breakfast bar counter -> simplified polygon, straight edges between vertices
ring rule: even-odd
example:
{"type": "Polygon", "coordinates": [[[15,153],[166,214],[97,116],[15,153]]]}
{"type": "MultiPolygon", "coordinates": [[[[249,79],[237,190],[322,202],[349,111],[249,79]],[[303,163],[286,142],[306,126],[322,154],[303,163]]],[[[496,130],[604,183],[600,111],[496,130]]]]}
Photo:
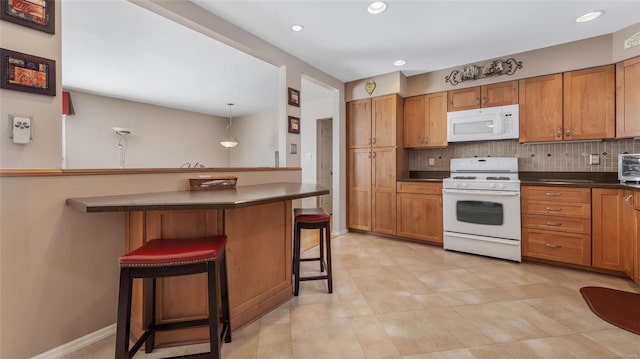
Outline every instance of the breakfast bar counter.
{"type": "MultiPolygon", "coordinates": [[[[126,212],[125,239],[127,252],[137,248],[147,241],[156,238],[174,239],[227,234],[227,259],[232,329],[249,323],[292,297],[291,275],[292,241],[292,200],[328,194],[328,190],[314,184],[286,183],[273,183],[207,191],[182,191],[76,198],[67,199],[66,204],[75,209],[86,212],[126,212]]],[[[156,319],[157,323],[162,323],[207,317],[206,286],[206,274],[158,279],[156,319]]],[[[208,332],[206,327],[156,333],[157,346],[167,346],[208,341],[208,332]]],[[[132,335],[137,336],[141,334],[143,320],[141,308],[143,294],[141,281],[134,284],[134,293],[132,307],[132,335]]]]}

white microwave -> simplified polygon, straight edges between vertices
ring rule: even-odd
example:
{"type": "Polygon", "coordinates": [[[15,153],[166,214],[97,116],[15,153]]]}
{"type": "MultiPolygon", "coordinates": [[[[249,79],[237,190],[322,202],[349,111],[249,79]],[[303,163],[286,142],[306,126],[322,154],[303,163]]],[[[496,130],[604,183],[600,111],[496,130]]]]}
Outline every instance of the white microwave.
{"type": "Polygon", "coordinates": [[[519,104],[511,105],[451,112],[447,112],[447,138],[448,142],[480,141],[485,140],[492,140],[515,139],[519,138],[519,104]]]}

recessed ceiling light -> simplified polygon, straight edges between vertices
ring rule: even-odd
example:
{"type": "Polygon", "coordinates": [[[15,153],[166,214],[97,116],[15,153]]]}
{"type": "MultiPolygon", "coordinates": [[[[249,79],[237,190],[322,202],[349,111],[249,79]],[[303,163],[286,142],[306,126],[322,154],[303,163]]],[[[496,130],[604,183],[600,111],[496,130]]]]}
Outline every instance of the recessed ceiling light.
{"type": "Polygon", "coordinates": [[[398,66],[402,66],[406,64],[406,60],[404,60],[400,59],[395,61],[394,60],[393,65],[398,66]]]}
{"type": "Polygon", "coordinates": [[[303,30],[305,28],[301,25],[299,24],[295,24],[291,26],[291,30],[295,32],[299,32],[303,30]]]}
{"type": "Polygon", "coordinates": [[[598,11],[589,12],[585,14],[578,17],[575,21],[580,23],[585,22],[587,22],[595,19],[601,16],[604,12],[605,11],[600,10],[598,11]]]}
{"type": "Polygon", "coordinates": [[[385,11],[387,7],[386,3],[385,3],[381,1],[375,1],[370,4],[367,9],[370,14],[379,14],[385,11]]]}

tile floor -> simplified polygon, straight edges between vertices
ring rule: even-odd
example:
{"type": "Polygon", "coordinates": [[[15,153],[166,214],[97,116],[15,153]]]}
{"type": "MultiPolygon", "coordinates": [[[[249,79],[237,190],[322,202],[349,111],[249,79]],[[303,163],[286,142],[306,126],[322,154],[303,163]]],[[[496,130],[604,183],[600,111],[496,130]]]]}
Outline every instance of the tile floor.
{"type": "MultiPolygon", "coordinates": [[[[334,294],[327,294],[325,281],[302,282],[300,295],[253,323],[233,333],[233,342],[223,345],[224,359],[281,358],[389,358],[422,359],[448,358],[455,359],[558,358],[567,359],[640,358],[640,336],[624,331],[601,320],[589,310],[578,291],[581,286],[595,285],[640,292],[640,287],[628,280],[616,277],[532,263],[517,263],[446,251],[437,247],[361,234],[350,233],[333,239],[334,294]]],[[[113,358],[114,336],[71,355],[68,359],[88,359],[113,358]]],[[[206,344],[183,348],[161,349],[149,356],[139,352],[135,358],[159,358],[180,353],[206,351],[206,344]]],[[[309,262],[304,264],[308,270],[315,269],[317,263],[309,262]]]]}

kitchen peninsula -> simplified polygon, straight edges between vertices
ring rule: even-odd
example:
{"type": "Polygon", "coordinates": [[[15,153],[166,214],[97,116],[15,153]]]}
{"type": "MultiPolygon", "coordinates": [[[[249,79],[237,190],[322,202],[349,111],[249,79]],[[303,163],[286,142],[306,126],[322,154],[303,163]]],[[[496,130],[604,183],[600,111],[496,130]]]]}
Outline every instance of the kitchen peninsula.
{"type": "MultiPolygon", "coordinates": [[[[229,288],[230,292],[232,327],[236,329],[292,298],[291,274],[292,200],[328,194],[328,190],[314,184],[286,183],[270,183],[210,191],[180,191],[66,199],[67,206],[85,212],[126,212],[125,232],[126,252],[135,249],[148,240],[155,238],[172,239],[220,234],[228,235],[227,249],[229,288]]],[[[156,317],[159,323],[206,316],[206,275],[195,275],[188,277],[159,279],[156,317]]],[[[207,327],[170,332],[158,333],[156,340],[159,346],[189,343],[208,340],[207,327]]],[[[142,292],[141,283],[135,283],[132,319],[132,334],[138,336],[142,330],[142,292]]]]}

